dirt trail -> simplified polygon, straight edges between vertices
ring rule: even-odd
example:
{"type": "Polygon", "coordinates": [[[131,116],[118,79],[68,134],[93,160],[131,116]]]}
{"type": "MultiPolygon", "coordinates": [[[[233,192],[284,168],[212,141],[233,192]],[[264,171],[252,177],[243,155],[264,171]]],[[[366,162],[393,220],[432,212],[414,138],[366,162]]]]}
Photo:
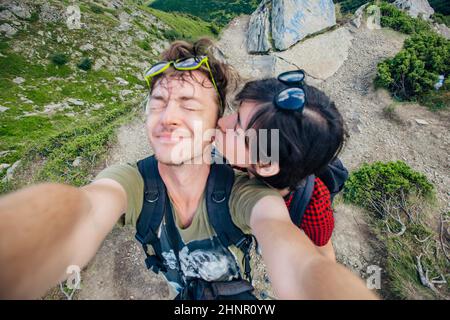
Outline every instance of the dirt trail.
{"type": "MultiPolygon", "coordinates": [[[[433,113],[422,107],[416,105],[400,106],[396,112],[399,121],[393,121],[386,118],[382,110],[394,101],[383,91],[376,92],[373,88],[372,83],[378,61],[394,55],[401,49],[404,38],[401,34],[388,30],[369,30],[364,27],[357,29],[347,26],[353,37],[347,59],[336,73],[324,81],[313,83],[321,88],[335,100],[346,121],[350,136],[341,157],[351,171],[364,162],[398,160],[404,160],[415,169],[424,173],[437,187],[440,211],[450,204],[449,184],[450,142],[449,130],[450,125],[449,112],[433,113]],[[415,119],[427,120],[428,125],[419,125],[415,119]]],[[[134,239],[134,229],[129,227],[117,227],[107,238],[95,258],[89,265],[82,275],[83,287],[76,295],[76,299],[115,299],[168,299],[169,295],[167,286],[160,277],[149,273],[144,266],[144,255],[134,239]]],[[[332,239],[339,261],[353,270],[364,278],[368,265],[380,265],[380,255],[378,246],[369,230],[364,213],[360,209],[337,203],[335,207],[336,228],[332,239]]],[[[273,75],[277,69],[276,58],[269,56],[248,56],[245,52],[243,31],[248,17],[240,17],[223,33],[220,45],[228,59],[241,71],[250,76],[260,77],[273,75]]],[[[142,119],[137,119],[120,129],[118,143],[113,148],[105,166],[115,163],[134,162],[150,153],[142,119]]],[[[264,268],[258,263],[257,290],[270,294],[270,286],[266,280],[264,268]]]]}

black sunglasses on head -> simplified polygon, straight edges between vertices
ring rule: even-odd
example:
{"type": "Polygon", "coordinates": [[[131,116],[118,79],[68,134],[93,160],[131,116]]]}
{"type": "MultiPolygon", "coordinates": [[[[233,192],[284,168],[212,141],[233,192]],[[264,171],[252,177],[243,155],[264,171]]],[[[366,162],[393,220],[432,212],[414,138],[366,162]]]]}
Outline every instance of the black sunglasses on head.
{"type": "Polygon", "coordinates": [[[275,95],[274,100],[274,105],[279,108],[284,110],[299,111],[303,111],[306,101],[306,96],[305,92],[303,88],[303,82],[305,78],[305,72],[302,70],[296,70],[285,72],[280,74],[277,79],[290,87],[282,90],[275,95]]]}

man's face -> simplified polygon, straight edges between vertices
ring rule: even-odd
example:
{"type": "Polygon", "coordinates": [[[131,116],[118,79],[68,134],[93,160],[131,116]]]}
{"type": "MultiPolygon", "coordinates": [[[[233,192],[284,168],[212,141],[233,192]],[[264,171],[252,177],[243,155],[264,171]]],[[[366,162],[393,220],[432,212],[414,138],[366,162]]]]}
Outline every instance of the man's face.
{"type": "Polygon", "coordinates": [[[211,140],[202,136],[208,130],[212,131],[216,126],[219,108],[215,89],[207,76],[198,71],[192,71],[193,80],[187,73],[183,80],[176,77],[164,77],[154,86],[147,105],[147,116],[146,127],[150,143],[159,162],[169,165],[180,165],[197,159],[202,156],[211,140]]]}

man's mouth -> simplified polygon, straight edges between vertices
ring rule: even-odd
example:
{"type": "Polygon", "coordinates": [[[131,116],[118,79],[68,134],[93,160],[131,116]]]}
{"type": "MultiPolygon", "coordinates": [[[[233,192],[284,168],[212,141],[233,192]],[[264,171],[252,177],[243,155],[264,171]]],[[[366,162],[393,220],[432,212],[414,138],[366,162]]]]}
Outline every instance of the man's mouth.
{"type": "Polygon", "coordinates": [[[160,133],[155,135],[155,138],[159,141],[163,143],[177,143],[185,139],[190,138],[186,136],[182,136],[171,133],[160,133]]]}

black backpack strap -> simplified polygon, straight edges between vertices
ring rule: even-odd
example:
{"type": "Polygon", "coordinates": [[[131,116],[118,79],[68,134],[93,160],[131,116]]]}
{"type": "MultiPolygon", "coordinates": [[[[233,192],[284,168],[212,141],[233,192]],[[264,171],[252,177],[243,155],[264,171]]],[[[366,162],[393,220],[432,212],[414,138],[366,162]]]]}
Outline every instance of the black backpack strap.
{"type": "Polygon", "coordinates": [[[349,175],[348,171],[343,164],[340,159],[337,158],[329,164],[326,169],[322,172],[318,176],[327,187],[330,193],[331,201],[333,201],[333,198],[342,190],[347,179],[349,175]]]}
{"type": "Polygon", "coordinates": [[[137,162],[138,168],[144,180],[144,196],[143,207],[136,225],[136,239],[142,244],[144,251],[147,256],[145,261],[147,268],[152,270],[157,273],[160,271],[166,271],[166,267],[163,263],[161,246],[158,233],[164,214],[166,206],[166,190],[158,171],[156,159],[152,156],[137,162]],[[149,255],[146,248],[149,244],[153,247],[155,254],[149,255]]]}
{"type": "Polygon", "coordinates": [[[244,265],[245,269],[244,273],[251,283],[250,256],[250,251],[253,240],[253,237],[244,233],[233,223],[228,205],[231,192],[234,182],[234,172],[230,165],[218,164],[213,163],[210,168],[210,172],[207,183],[206,196],[206,202],[209,221],[213,227],[222,245],[227,248],[233,244],[244,253],[244,265]]]}
{"type": "Polygon", "coordinates": [[[289,211],[291,219],[296,226],[300,227],[304,214],[312,196],[314,189],[315,175],[311,175],[307,177],[304,185],[297,188],[294,192],[293,198],[290,205],[289,211]]]}

